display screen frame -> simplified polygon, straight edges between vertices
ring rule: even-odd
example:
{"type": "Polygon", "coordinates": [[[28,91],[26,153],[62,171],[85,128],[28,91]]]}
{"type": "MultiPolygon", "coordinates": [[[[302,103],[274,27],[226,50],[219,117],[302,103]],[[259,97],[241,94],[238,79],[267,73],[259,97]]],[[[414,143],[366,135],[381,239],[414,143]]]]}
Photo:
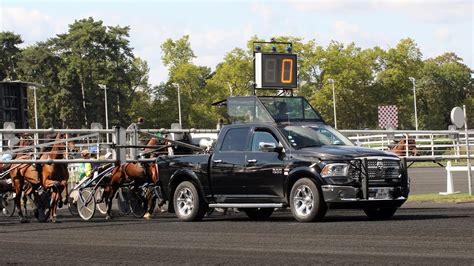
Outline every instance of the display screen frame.
{"type": "Polygon", "coordinates": [[[255,88],[260,89],[292,89],[297,88],[297,54],[279,53],[255,53],[254,70],[255,84],[255,88]]]}

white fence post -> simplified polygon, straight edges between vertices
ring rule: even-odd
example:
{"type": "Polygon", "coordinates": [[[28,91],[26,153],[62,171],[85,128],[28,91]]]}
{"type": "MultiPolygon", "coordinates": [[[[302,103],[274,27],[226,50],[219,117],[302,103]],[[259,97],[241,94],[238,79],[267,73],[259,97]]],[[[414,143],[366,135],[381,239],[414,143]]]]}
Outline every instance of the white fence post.
{"type": "Polygon", "coordinates": [[[447,174],[447,191],[445,192],[441,192],[438,194],[445,195],[460,193],[459,191],[455,192],[454,191],[453,176],[452,178],[451,167],[452,169],[451,161],[448,161],[447,164],[446,168],[447,174]]]}

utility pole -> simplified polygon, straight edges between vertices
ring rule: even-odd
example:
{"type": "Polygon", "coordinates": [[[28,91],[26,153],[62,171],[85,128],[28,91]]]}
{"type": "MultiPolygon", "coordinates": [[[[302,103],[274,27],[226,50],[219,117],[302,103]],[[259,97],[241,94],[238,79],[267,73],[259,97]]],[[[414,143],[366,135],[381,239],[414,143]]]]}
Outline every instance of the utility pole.
{"type": "Polygon", "coordinates": [[[336,107],[336,102],[335,93],[334,80],[332,79],[328,79],[328,82],[332,84],[333,100],[333,106],[334,122],[334,128],[337,129],[337,124],[336,107]]]}
{"type": "Polygon", "coordinates": [[[413,85],[414,104],[415,120],[415,126],[417,132],[418,130],[418,125],[417,112],[416,95],[416,91],[415,80],[416,82],[415,78],[411,77],[409,77],[409,80],[412,81],[413,85]]]}
{"type": "MultiPolygon", "coordinates": [[[[104,90],[104,96],[105,114],[105,119],[106,129],[109,129],[108,124],[108,112],[107,95],[107,86],[102,84],[99,84],[99,87],[104,90]]],[[[107,132],[107,143],[109,143],[109,135],[107,132]]]]}

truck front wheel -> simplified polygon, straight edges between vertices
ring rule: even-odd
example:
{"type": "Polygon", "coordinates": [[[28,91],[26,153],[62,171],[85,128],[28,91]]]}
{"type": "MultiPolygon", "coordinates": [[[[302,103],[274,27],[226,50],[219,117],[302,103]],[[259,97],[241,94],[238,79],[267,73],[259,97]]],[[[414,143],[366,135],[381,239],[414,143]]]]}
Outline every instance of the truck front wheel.
{"type": "Polygon", "coordinates": [[[318,221],[322,220],[325,215],[327,211],[327,206],[323,200],[321,193],[314,181],[308,178],[302,178],[295,182],[292,188],[290,195],[290,207],[294,217],[297,221],[302,222],[307,222],[318,221]]]}
{"type": "Polygon", "coordinates": [[[174,209],[177,217],[182,221],[190,222],[191,221],[198,221],[202,219],[207,210],[207,205],[201,197],[196,188],[196,185],[192,182],[188,181],[184,181],[178,185],[174,193],[174,209]]]}

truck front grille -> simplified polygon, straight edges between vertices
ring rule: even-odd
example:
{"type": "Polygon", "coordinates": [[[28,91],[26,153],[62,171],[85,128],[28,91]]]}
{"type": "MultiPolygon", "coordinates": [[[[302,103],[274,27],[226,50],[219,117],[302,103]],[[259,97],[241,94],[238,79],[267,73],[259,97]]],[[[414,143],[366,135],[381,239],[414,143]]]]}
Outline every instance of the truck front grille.
{"type": "Polygon", "coordinates": [[[387,179],[396,179],[400,177],[400,164],[399,160],[381,159],[374,160],[370,159],[372,160],[368,160],[368,171],[369,181],[383,181],[387,179]]]}

